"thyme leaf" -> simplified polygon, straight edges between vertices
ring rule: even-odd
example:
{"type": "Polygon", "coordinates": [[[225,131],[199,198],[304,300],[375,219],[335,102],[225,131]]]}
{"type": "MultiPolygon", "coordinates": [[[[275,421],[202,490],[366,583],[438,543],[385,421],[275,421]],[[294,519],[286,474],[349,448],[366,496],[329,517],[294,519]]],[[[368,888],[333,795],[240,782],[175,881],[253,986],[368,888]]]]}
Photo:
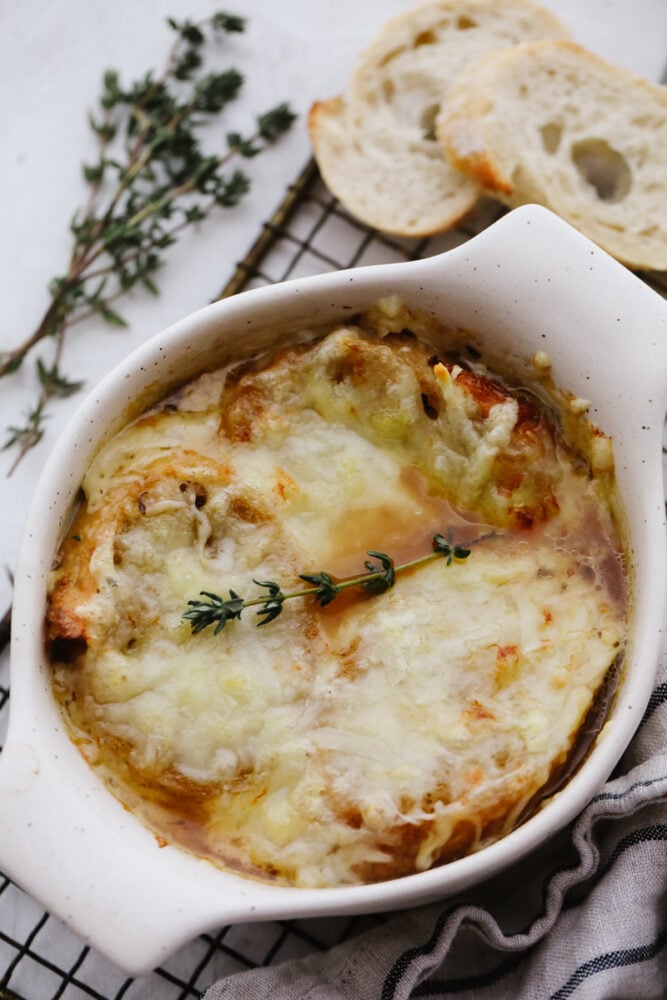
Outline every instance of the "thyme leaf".
{"type": "Polygon", "coordinates": [[[169,18],[167,23],[175,36],[160,73],[149,71],[127,85],[116,70],[108,69],[103,75],[98,107],[87,116],[98,153],[82,166],[82,177],[88,189],[87,203],[75,212],[70,225],[72,244],[68,267],[49,283],[50,303],[35,331],[16,346],[0,353],[0,377],[14,373],[38,342],[53,342],[52,360],[38,362],[38,398],[23,427],[10,427],[4,448],[19,448],[12,470],[27,451],[41,440],[50,401],[76,392],[84,384],[59,370],[63,339],[74,325],[93,317],[118,328],[128,325],[115,306],[116,300],[137,287],[157,295],[156,277],[165,262],[165,254],[183,230],[200,224],[219,208],[234,208],[250,191],[251,179],[243,170],[232,168],[232,161],[246,161],[267,149],[289,130],[296,116],[285,102],[257,116],[248,133],[228,132],[220,149],[206,150],[201,142],[201,129],[217,118],[242,91],[245,76],[234,66],[215,71],[204,67],[209,47],[223,45],[226,36],[245,31],[245,18],[220,10],[201,22],[169,18]]]}
{"type": "Polygon", "coordinates": [[[331,575],[323,571],[316,574],[302,574],[299,578],[314,585],[315,589],[312,593],[321,607],[324,607],[333,601],[343,588],[341,584],[337,584],[331,575]]]}
{"type": "Polygon", "coordinates": [[[439,558],[444,558],[447,566],[463,561],[469,557],[473,546],[498,536],[494,530],[460,545],[452,543],[452,533],[433,535],[431,552],[398,566],[387,553],[370,550],[366,554],[371,558],[364,563],[366,572],[353,578],[337,580],[328,572],[300,574],[299,579],[312,586],[286,593],[276,581],[252,581],[269,593],[245,600],[230,588],[228,599],[207,591],[200,591],[199,597],[206,600],[190,600],[182,618],[190,622],[191,631],[194,636],[215,623],[214,635],[218,635],[231,619],[239,619],[246,608],[258,605],[257,615],[262,619],[256,624],[263,625],[276,619],[282,613],[285,600],[297,598],[311,598],[322,607],[329,605],[345,590],[357,588],[375,595],[383,593],[395,585],[397,575],[439,558]]]}
{"type": "Polygon", "coordinates": [[[433,546],[434,550],[441,553],[446,559],[448,565],[450,565],[454,559],[462,560],[468,557],[471,550],[461,546],[453,546],[451,543],[452,536],[450,531],[447,537],[440,534],[436,534],[433,539],[433,546]]]}
{"type": "Polygon", "coordinates": [[[71,381],[59,371],[58,365],[54,362],[51,367],[47,368],[46,364],[41,359],[37,359],[37,372],[39,381],[47,395],[65,398],[79,391],[83,385],[83,381],[71,381]]]}
{"type": "Polygon", "coordinates": [[[216,624],[214,635],[218,635],[229,621],[235,618],[239,618],[246,604],[242,598],[231,589],[229,599],[224,600],[218,595],[205,591],[200,591],[200,596],[206,597],[207,601],[188,601],[191,610],[185,612],[182,617],[191,621],[191,628],[192,634],[196,634],[211,625],[216,624]]]}
{"type": "Polygon", "coordinates": [[[367,591],[378,594],[382,593],[393,586],[395,582],[396,571],[393,560],[387,555],[381,552],[371,550],[366,553],[373,558],[378,560],[379,564],[371,561],[366,561],[365,565],[369,575],[368,579],[362,583],[362,587],[367,591]]]}
{"type": "Polygon", "coordinates": [[[6,450],[14,445],[26,450],[41,441],[44,431],[43,425],[44,417],[43,408],[38,404],[35,408],[27,412],[25,416],[25,423],[21,426],[11,426],[7,428],[9,436],[3,445],[1,450],[6,450]]]}
{"type": "Polygon", "coordinates": [[[272,581],[262,581],[254,580],[253,582],[258,586],[268,589],[269,595],[257,612],[258,616],[262,617],[262,621],[258,622],[258,626],[266,624],[274,620],[282,611],[282,607],[285,597],[279,585],[272,581]]]}

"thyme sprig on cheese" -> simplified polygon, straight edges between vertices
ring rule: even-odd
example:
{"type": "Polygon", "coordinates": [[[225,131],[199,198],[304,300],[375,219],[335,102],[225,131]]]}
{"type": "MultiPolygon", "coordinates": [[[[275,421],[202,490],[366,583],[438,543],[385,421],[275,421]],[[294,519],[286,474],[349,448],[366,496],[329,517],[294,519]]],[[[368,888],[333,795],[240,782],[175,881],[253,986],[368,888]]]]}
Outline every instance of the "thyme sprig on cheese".
{"type": "Polygon", "coordinates": [[[358,588],[371,594],[380,594],[394,586],[397,574],[414,569],[437,558],[444,558],[447,565],[468,559],[472,546],[497,535],[492,531],[462,544],[453,544],[451,531],[445,536],[439,533],[433,536],[431,552],[397,566],[388,554],[374,550],[366,551],[370,559],[365,561],[366,573],[338,581],[327,571],[311,574],[300,574],[299,579],[312,586],[285,593],[277,582],[253,580],[256,585],[265,589],[268,593],[246,600],[230,588],[228,599],[208,591],[200,591],[198,600],[190,600],[182,618],[189,621],[192,634],[196,634],[215,624],[214,635],[218,635],[232,619],[240,619],[245,608],[258,607],[259,625],[270,623],[281,614],[285,600],[311,597],[322,607],[326,607],[343,592],[352,588],[358,588]]]}

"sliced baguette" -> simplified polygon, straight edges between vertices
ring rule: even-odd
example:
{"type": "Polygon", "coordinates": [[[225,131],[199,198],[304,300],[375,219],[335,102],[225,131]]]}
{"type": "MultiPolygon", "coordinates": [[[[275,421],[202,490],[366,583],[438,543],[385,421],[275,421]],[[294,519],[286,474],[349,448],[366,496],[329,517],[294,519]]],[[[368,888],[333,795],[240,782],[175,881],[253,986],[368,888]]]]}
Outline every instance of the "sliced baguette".
{"type": "Polygon", "coordinates": [[[434,120],[450,86],[465,67],[487,53],[531,38],[569,37],[567,30],[553,14],[530,0],[429,0],[389,20],[371,45],[362,54],[349,83],[346,97],[314,103],[309,116],[309,131],[316,161],[327,186],[354,216],[374,228],[406,236],[423,236],[444,230],[459,220],[480,197],[479,185],[448,164],[435,137],[434,120]]]}
{"type": "Polygon", "coordinates": [[[485,58],[462,73],[435,125],[438,137],[451,163],[511,207],[534,201],[554,211],[619,260],[634,268],[667,270],[667,88],[648,83],[571,42],[550,40],[523,44],[485,58]]]}

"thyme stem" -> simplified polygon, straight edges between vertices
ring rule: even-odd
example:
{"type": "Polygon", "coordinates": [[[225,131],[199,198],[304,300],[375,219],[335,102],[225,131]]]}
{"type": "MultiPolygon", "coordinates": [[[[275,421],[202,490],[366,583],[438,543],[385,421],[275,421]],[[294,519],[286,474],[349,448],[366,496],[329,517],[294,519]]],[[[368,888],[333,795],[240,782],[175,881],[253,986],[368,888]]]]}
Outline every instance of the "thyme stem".
{"type": "Polygon", "coordinates": [[[284,592],[276,581],[254,581],[255,584],[265,589],[267,593],[246,600],[231,589],[227,599],[209,591],[200,591],[199,597],[207,600],[190,600],[182,618],[189,621],[192,634],[197,634],[213,624],[216,636],[230,620],[239,619],[246,608],[259,607],[260,625],[266,624],[280,615],[285,601],[297,598],[313,598],[323,608],[337,598],[339,594],[351,588],[360,588],[371,594],[379,594],[394,586],[397,575],[417,568],[438,558],[444,558],[447,565],[467,559],[472,547],[497,536],[494,530],[465,542],[453,544],[451,530],[447,535],[437,534],[433,536],[431,552],[398,565],[385,553],[372,550],[366,554],[372,558],[365,563],[367,572],[347,579],[337,580],[325,571],[314,574],[301,574],[300,579],[314,586],[284,592]]]}
{"type": "Polygon", "coordinates": [[[203,221],[217,208],[232,208],[250,191],[250,179],[240,168],[227,171],[232,161],[250,158],[264,151],[291,127],[296,115],[283,103],[258,116],[248,137],[232,131],[226,135],[223,152],[207,153],[201,146],[198,129],[216,118],[241,92],[244,77],[236,68],[203,72],[205,42],[245,30],[245,20],[239,16],[220,11],[199,22],[167,20],[176,36],[167,53],[161,74],[148,73],[125,89],[114,70],[105,72],[98,110],[88,120],[97,140],[97,162],[83,167],[88,192],[83,211],[76,213],[70,226],[73,242],[66,272],[51,282],[49,304],[34,331],[16,346],[0,353],[0,378],[14,373],[39,343],[55,337],[50,363],[36,361],[39,386],[37,401],[22,426],[10,427],[3,449],[15,447],[19,450],[9,472],[42,437],[47,405],[54,397],[69,395],[84,383],[68,379],[60,370],[63,340],[73,325],[96,316],[115,327],[127,325],[111,305],[138,285],[157,295],[155,276],[164,263],[164,254],[180,232],[203,221]]]}

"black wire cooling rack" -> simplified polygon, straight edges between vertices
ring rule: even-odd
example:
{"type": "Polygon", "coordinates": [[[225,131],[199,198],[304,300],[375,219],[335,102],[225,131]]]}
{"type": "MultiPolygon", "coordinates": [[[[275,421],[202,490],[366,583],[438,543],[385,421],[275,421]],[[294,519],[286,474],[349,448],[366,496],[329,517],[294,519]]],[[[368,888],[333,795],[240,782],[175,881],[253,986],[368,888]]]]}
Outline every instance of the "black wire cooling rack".
{"type": "MultiPolygon", "coordinates": [[[[236,972],[269,965],[330,948],[384,919],[380,916],[328,918],[222,927],[214,934],[203,934],[185,946],[151,974],[133,979],[126,976],[5,877],[0,874],[0,1000],[85,1000],[185,1000],[199,997],[215,981],[236,972]]],[[[357,266],[427,257],[461,244],[494,221],[505,211],[496,202],[482,202],[462,224],[435,239],[398,239],[367,228],[350,217],[324,187],[314,163],[310,161],[292,185],[227,284],[216,297],[223,298],[245,289],[289,279],[357,266]]],[[[9,659],[7,649],[10,621],[8,612],[0,622],[0,741],[6,732],[9,700],[9,659]]],[[[641,276],[663,293],[667,295],[667,274],[641,276]]]]}

